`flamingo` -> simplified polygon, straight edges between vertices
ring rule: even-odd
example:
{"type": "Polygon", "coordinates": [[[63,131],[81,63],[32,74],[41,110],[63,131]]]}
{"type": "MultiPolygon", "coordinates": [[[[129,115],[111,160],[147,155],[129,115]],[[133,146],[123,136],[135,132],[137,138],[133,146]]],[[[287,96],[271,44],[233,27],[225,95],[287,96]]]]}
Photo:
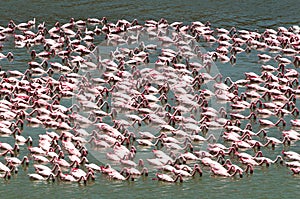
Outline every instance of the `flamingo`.
{"type": "Polygon", "coordinates": [[[113,172],[108,174],[110,179],[120,180],[125,181],[130,179],[131,176],[131,180],[134,181],[134,179],[129,172],[128,175],[125,177],[118,172],[116,171],[113,172]]]}
{"type": "Polygon", "coordinates": [[[22,162],[19,158],[15,157],[5,157],[5,160],[8,162],[12,163],[14,165],[20,165],[25,163],[28,167],[29,163],[29,158],[26,156],[24,156],[22,160],[22,162]]]}
{"type": "Polygon", "coordinates": [[[240,157],[240,159],[243,164],[247,164],[247,165],[249,164],[253,166],[260,166],[264,164],[265,163],[268,168],[269,164],[268,159],[263,159],[259,162],[258,162],[252,158],[251,159],[242,157],[241,159],[240,157]]]}
{"type": "Polygon", "coordinates": [[[217,168],[211,167],[211,172],[215,175],[217,175],[225,177],[232,177],[236,175],[238,172],[240,176],[241,179],[243,176],[242,171],[238,169],[235,170],[234,173],[230,174],[228,172],[225,168],[224,169],[220,169],[224,167],[219,168],[217,168]]]}
{"type": "Polygon", "coordinates": [[[89,163],[91,164],[85,164],[85,166],[86,168],[100,172],[101,171],[101,167],[93,163],[89,163]]]}
{"type": "Polygon", "coordinates": [[[91,177],[93,179],[95,178],[93,173],[94,172],[90,171],[87,173],[81,169],[77,168],[72,168],[71,171],[71,175],[77,179],[81,178],[82,177],[86,177],[84,178],[89,179],[91,177]]]}
{"type": "Polygon", "coordinates": [[[32,173],[34,174],[28,174],[30,180],[37,181],[49,181],[51,179],[54,183],[55,179],[54,175],[50,174],[48,177],[44,177],[36,173],[32,173]]]}
{"type": "Polygon", "coordinates": [[[88,23],[93,24],[98,24],[102,23],[102,20],[95,18],[88,18],[87,21],[88,23]]]}
{"type": "Polygon", "coordinates": [[[172,183],[176,183],[179,179],[182,184],[183,180],[183,176],[182,178],[181,174],[178,174],[174,180],[171,176],[170,176],[166,174],[156,173],[156,177],[158,178],[153,178],[153,180],[163,181],[165,182],[172,183]]]}
{"type": "MultiPolygon", "coordinates": [[[[127,166],[133,167],[137,167],[138,165],[138,163],[137,165],[134,161],[126,159],[125,160],[124,158],[120,160],[120,163],[127,166]]],[[[143,160],[141,158],[139,161],[139,165],[143,165],[141,164],[143,164],[143,160]]]]}
{"type": "Polygon", "coordinates": [[[32,59],[36,59],[34,58],[38,57],[42,59],[48,59],[53,56],[55,55],[55,50],[53,49],[52,48],[51,52],[44,51],[39,53],[35,53],[37,52],[34,50],[31,51],[31,55],[32,59]]]}
{"type": "Polygon", "coordinates": [[[181,154],[179,157],[182,157],[186,160],[194,160],[195,161],[200,159],[197,157],[197,156],[190,152],[186,151],[186,152],[181,154]]]}
{"type": "Polygon", "coordinates": [[[85,185],[87,183],[87,179],[83,176],[81,176],[81,177],[77,179],[72,176],[74,175],[69,174],[65,174],[60,171],[62,170],[59,170],[57,174],[58,177],[59,175],[60,180],[67,182],[76,182],[81,183],[79,182],[83,181],[85,185]]]}
{"type": "Polygon", "coordinates": [[[282,141],[274,137],[266,136],[266,139],[269,141],[264,145],[266,146],[271,143],[273,148],[274,146],[275,148],[275,145],[281,144],[285,144],[287,142],[289,145],[290,141],[288,137],[284,137],[282,141]]]}
{"type": "Polygon", "coordinates": [[[112,173],[117,171],[108,164],[104,166],[100,166],[101,171],[103,174],[107,174],[112,173]]]}
{"type": "Polygon", "coordinates": [[[19,151],[19,148],[18,144],[15,144],[13,148],[10,144],[6,143],[0,142],[0,149],[5,150],[15,151],[19,151]]]}
{"type": "Polygon", "coordinates": [[[51,161],[49,159],[44,156],[40,155],[37,155],[33,154],[32,156],[34,160],[34,161],[42,163],[48,163],[51,161]]]}
{"type": "Polygon", "coordinates": [[[282,154],[288,158],[292,160],[295,160],[300,161],[300,154],[296,153],[298,152],[290,151],[286,151],[282,150],[282,154]]]}
{"type": "Polygon", "coordinates": [[[254,157],[262,156],[262,152],[260,151],[259,151],[253,156],[247,153],[243,152],[238,152],[235,147],[231,147],[228,153],[229,154],[232,152],[234,152],[234,156],[235,154],[238,158],[245,159],[254,159],[254,157]]]}
{"type": "Polygon", "coordinates": [[[290,168],[290,169],[293,173],[294,174],[299,174],[300,172],[300,167],[296,168],[290,168]]]}
{"type": "Polygon", "coordinates": [[[227,166],[229,168],[228,173],[232,170],[238,170],[242,172],[248,173],[249,169],[250,170],[250,174],[253,174],[253,166],[250,164],[248,164],[245,170],[244,170],[238,166],[234,164],[233,165],[229,159],[228,158],[225,162],[224,166],[227,166]]]}
{"type": "Polygon", "coordinates": [[[286,124],[286,122],[281,118],[275,123],[274,123],[268,120],[262,119],[260,119],[258,120],[261,126],[277,126],[281,123],[282,123],[284,127],[286,124]]]}
{"type": "Polygon", "coordinates": [[[201,163],[206,166],[208,166],[212,168],[212,167],[217,168],[222,168],[222,165],[218,162],[214,160],[212,160],[212,159],[208,157],[205,157],[201,159],[201,163]]]}
{"type": "Polygon", "coordinates": [[[290,120],[291,125],[295,127],[300,127],[300,119],[296,119],[294,120],[290,120]]]}
{"type": "Polygon", "coordinates": [[[11,155],[12,158],[14,156],[14,152],[10,150],[8,150],[4,151],[4,152],[0,154],[0,156],[6,156],[9,152],[11,155]]]}
{"type": "Polygon", "coordinates": [[[164,152],[160,150],[154,149],[151,151],[154,153],[155,157],[166,160],[166,161],[171,160],[169,161],[173,161],[173,157],[170,157],[173,155],[170,155],[172,154],[168,155],[164,152]]]}
{"type": "Polygon", "coordinates": [[[288,137],[288,139],[297,141],[298,140],[300,139],[300,134],[294,130],[290,130],[288,131],[283,131],[282,133],[284,137],[288,137]]]}
{"type": "MultiPolygon", "coordinates": [[[[0,163],[0,171],[9,172],[11,172],[14,168],[14,166],[11,170],[8,166],[10,165],[7,166],[5,165],[1,162],[0,163]]],[[[11,164],[13,163],[9,162],[11,166],[11,164]]]]}
{"type": "Polygon", "coordinates": [[[184,170],[180,169],[181,170],[173,169],[172,171],[175,175],[179,175],[179,174],[183,177],[193,177],[196,173],[197,171],[201,177],[202,175],[202,171],[199,165],[197,164],[195,164],[194,167],[193,171],[190,173],[184,170]]]}
{"type": "Polygon", "coordinates": [[[292,61],[286,58],[285,58],[278,54],[274,59],[276,59],[274,60],[282,64],[288,64],[292,63],[292,61]]]}
{"type": "Polygon", "coordinates": [[[187,143],[184,147],[182,147],[179,145],[175,143],[163,143],[164,147],[165,145],[167,149],[170,150],[185,150],[189,148],[192,152],[193,149],[193,145],[191,143],[187,143]]]}
{"type": "Polygon", "coordinates": [[[56,163],[61,166],[64,167],[70,168],[70,167],[76,163],[78,163],[76,161],[71,164],[65,160],[61,158],[55,157],[54,157],[49,161],[55,163],[56,163]]]}
{"type": "MultiPolygon", "coordinates": [[[[242,140],[236,140],[238,141],[234,141],[232,145],[232,147],[238,148],[249,149],[255,147],[251,145],[247,142],[242,140]]],[[[250,137],[248,135],[245,136],[250,137]]]]}
{"type": "Polygon", "coordinates": [[[0,174],[0,178],[9,179],[11,178],[11,173],[7,171],[3,174],[0,174]]]}
{"type": "Polygon", "coordinates": [[[152,133],[148,132],[140,132],[142,131],[138,132],[142,139],[155,139],[156,138],[152,133]]]}
{"type": "Polygon", "coordinates": [[[156,146],[159,140],[158,139],[156,143],[152,143],[152,142],[146,139],[137,139],[136,141],[139,145],[144,146],[156,146]]]}
{"type": "MultiPolygon", "coordinates": [[[[123,171],[126,171],[126,173],[131,175],[134,176],[139,176],[143,175],[148,176],[148,169],[144,167],[142,170],[143,171],[140,171],[135,168],[125,168],[127,167],[123,168],[123,171]]],[[[122,174],[122,170],[120,173],[122,174]]]]}
{"type": "Polygon", "coordinates": [[[6,58],[9,60],[9,61],[13,59],[13,57],[14,57],[12,52],[8,52],[7,55],[3,55],[5,54],[0,53],[0,60],[6,58]]]}
{"type": "Polygon", "coordinates": [[[49,169],[36,169],[36,173],[44,177],[49,177],[51,175],[55,176],[54,172],[53,174],[54,170],[56,170],[56,167],[51,170],[49,169]]]}
{"type": "Polygon", "coordinates": [[[148,158],[146,159],[149,164],[157,167],[162,167],[166,165],[161,161],[162,160],[157,158],[153,159],[148,158]]]}
{"type": "Polygon", "coordinates": [[[272,59],[272,57],[266,54],[257,54],[258,58],[262,60],[268,60],[272,59]]]}
{"type": "Polygon", "coordinates": [[[272,160],[266,157],[254,157],[255,160],[258,161],[262,162],[263,161],[269,164],[271,163],[272,164],[277,163],[280,159],[280,163],[283,164],[283,158],[279,155],[277,156],[276,156],[275,160],[272,160]]]}
{"type": "Polygon", "coordinates": [[[106,153],[106,158],[109,160],[119,162],[121,159],[122,158],[117,155],[118,154],[112,153],[106,153]]]}
{"type": "Polygon", "coordinates": [[[21,145],[29,143],[29,146],[31,146],[33,141],[31,137],[32,136],[28,136],[28,138],[27,139],[21,135],[14,135],[15,140],[18,145],[21,145]]]}
{"type": "Polygon", "coordinates": [[[5,135],[8,136],[16,134],[16,132],[19,132],[20,135],[20,131],[21,132],[19,128],[15,128],[12,132],[9,128],[0,127],[0,135],[5,136],[5,135]]]}
{"type": "Polygon", "coordinates": [[[166,165],[158,166],[158,169],[164,171],[171,172],[176,169],[175,167],[169,164],[164,164],[166,165]]]}

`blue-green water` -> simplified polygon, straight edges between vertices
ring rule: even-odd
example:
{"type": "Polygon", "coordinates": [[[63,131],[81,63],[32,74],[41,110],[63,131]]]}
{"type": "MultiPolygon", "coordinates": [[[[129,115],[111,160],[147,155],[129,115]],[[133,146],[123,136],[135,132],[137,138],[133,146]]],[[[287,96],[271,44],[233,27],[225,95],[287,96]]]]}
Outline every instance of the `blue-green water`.
{"type": "MultiPolygon", "coordinates": [[[[45,21],[47,27],[52,27],[57,20],[65,24],[72,16],[76,20],[94,17],[101,19],[105,15],[109,21],[114,22],[122,18],[129,20],[137,19],[142,22],[148,19],[155,19],[166,18],[169,22],[182,21],[187,24],[193,21],[211,22],[213,28],[221,27],[229,29],[234,26],[238,29],[246,29],[251,30],[258,29],[261,33],[266,28],[276,28],[280,26],[288,27],[300,24],[299,9],[296,1],[285,2],[281,1],[179,1],[80,1],[73,2],[65,1],[25,1],[20,2],[16,1],[0,2],[0,8],[1,14],[0,25],[5,26],[11,18],[18,23],[27,21],[35,17],[38,23],[45,21]]],[[[237,178],[224,178],[211,176],[209,170],[204,170],[204,176],[190,179],[181,184],[170,184],[153,181],[151,175],[147,178],[142,177],[134,182],[126,182],[112,181],[99,174],[95,182],[91,182],[86,186],[75,183],[47,182],[31,182],[26,174],[34,172],[31,166],[28,171],[22,169],[8,181],[0,180],[0,198],[133,198],[255,198],[296,198],[299,194],[299,176],[292,176],[288,168],[278,165],[273,165],[268,168],[256,168],[253,175],[245,176],[241,179],[237,178]]],[[[235,80],[243,78],[242,74],[247,71],[260,72],[260,63],[258,63],[255,50],[250,55],[242,54],[238,57],[237,62],[233,67],[229,64],[220,65],[219,70],[226,76],[230,76],[235,80]]],[[[5,60],[0,61],[1,69],[12,69],[24,71],[27,67],[27,63],[30,59],[26,49],[14,49],[12,45],[4,47],[4,52],[10,51],[14,52],[15,58],[14,62],[10,63],[5,60]]],[[[25,127],[23,135],[37,138],[39,133],[45,133],[44,129],[25,127]]],[[[264,154],[269,157],[274,158],[283,148],[279,147],[274,150],[264,149],[264,154]]],[[[299,145],[293,144],[290,149],[299,152],[299,145]]],[[[276,135],[280,134],[280,129],[274,128],[270,130],[276,135]]],[[[2,141],[12,142],[12,139],[3,138],[2,141]]],[[[25,146],[21,146],[21,150],[26,151],[25,146]]]]}

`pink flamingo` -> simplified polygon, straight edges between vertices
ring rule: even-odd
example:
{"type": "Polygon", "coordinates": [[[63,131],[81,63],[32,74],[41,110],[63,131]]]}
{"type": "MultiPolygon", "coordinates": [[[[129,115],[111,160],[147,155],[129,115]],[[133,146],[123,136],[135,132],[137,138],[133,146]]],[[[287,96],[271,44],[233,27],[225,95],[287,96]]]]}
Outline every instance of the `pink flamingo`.
{"type": "Polygon", "coordinates": [[[275,123],[271,122],[270,120],[260,119],[259,120],[260,125],[263,126],[278,126],[281,122],[284,127],[286,124],[285,120],[281,118],[275,123]]]}
{"type": "Polygon", "coordinates": [[[7,58],[10,62],[12,60],[14,56],[13,57],[13,53],[9,52],[8,51],[7,55],[5,55],[1,53],[0,54],[0,59],[2,59],[7,58]]]}
{"type": "Polygon", "coordinates": [[[238,169],[233,172],[235,173],[229,174],[228,171],[224,168],[225,169],[220,169],[212,167],[211,166],[211,170],[214,175],[217,175],[227,177],[232,177],[236,175],[238,172],[240,176],[241,179],[243,176],[242,171],[238,169]]]}
{"type": "Polygon", "coordinates": [[[158,178],[153,178],[153,180],[164,181],[164,182],[175,183],[176,183],[179,179],[182,184],[183,181],[183,176],[182,178],[181,174],[178,174],[174,180],[171,176],[170,176],[166,174],[156,173],[156,177],[158,178]]]}
{"type": "Polygon", "coordinates": [[[85,185],[87,183],[87,179],[83,176],[82,176],[79,178],[75,178],[73,175],[69,174],[65,174],[61,172],[61,171],[60,169],[57,173],[57,175],[60,179],[61,180],[67,182],[77,182],[79,183],[83,181],[85,185]]]}
{"type": "Polygon", "coordinates": [[[130,179],[130,177],[133,182],[134,180],[134,179],[129,172],[128,174],[125,178],[123,175],[116,171],[112,171],[114,172],[108,173],[110,179],[120,180],[125,181],[130,179]]]}
{"type": "Polygon", "coordinates": [[[285,164],[287,167],[296,168],[300,167],[300,162],[298,161],[292,161],[288,162],[285,162],[285,164]]]}
{"type": "Polygon", "coordinates": [[[289,159],[293,160],[300,161],[300,154],[296,153],[298,152],[290,151],[286,151],[282,150],[282,154],[289,159]]]}
{"type": "Polygon", "coordinates": [[[180,174],[181,176],[186,177],[193,177],[196,173],[197,171],[201,177],[202,175],[202,171],[199,165],[197,164],[195,164],[194,167],[193,171],[190,173],[182,169],[173,169],[172,172],[176,175],[180,174]]]}
{"type": "Polygon", "coordinates": [[[0,178],[9,179],[11,178],[11,173],[7,171],[3,174],[0,174],[0,178]]]}
{"type": "Polygon", "coordinates": [[[294,174],[299,174],[300,172],[300,167],[296,167],[298,168],[290,168],[290,169],[293,173],[294,174]]]}
{"type": "Polygon", "coordinates": [[[19,158],[15,157],[5,157],[4,159],[8,162],[12,163],[14,165],[20,165],[25,163],[28,167],[29,163],[29,160],[27,156],[24,156],[22,160],[22,162],[19,158]]]}
{"type": "Polygon", "coordinates": [[[89,163],[91,164],[85,164],[85,167],[92,170],[99,171],[100,173],[101,169],[100,166],[97,165],[93,163],[89,163]]]}
{"type": "Polygon", "coordinates": [[[279,155],[274,159],[276,160],[271,160],[270,158],[264,157],[255,157],[254,159],[257,161],[264,161],[269,164],[273,164],[278,162],[280,159],[280,163],[283,164],[283,158],[279,155]]]}
{"type": "Polygon", "coordinates": [[[55,179],[54,175],[52,175],[52,174],[47,177],[44,177],[36,173],[33,174],[28,174],[28,175],[30,179],[30,180],[39,181],[49,181],[51,179],[54,183],[55,179]]]}
{"type": "Polygon", "coordinates": [[[272,59],[272,57],[266,54],[257,54],[258,58],[262,60],[268,60],[272,59]]]}
{"type": "Polygon", "coordinates": [[[290,120],[292,126],[296,127],[300,127],[300,119],[293,119],[295,120],[290,120]]]}
{"type": "Polygon", "coordinates": [[[248,164],[245,170],[244,170],[238,166],[234,164],[232,164],[232,163],[228,158],[225,162],[224,166],[226,166],[230,169],[228,169],[228,174],[231,170],[235,171],[236,170],[240,170],[242,172],[248,173],[249,170],[250,174],[253,174],[253,166],[250,164],[248,164]]]}
{"type": "Polygon", "coordinates": [[[140,171],[135,168],[128,168],[126,167],[119,173],[123,174],[121,173],[126,172],[128,176],[128,174],[129,174],[133,176],[139,176],[143,175],[148,176],[148,169],[144,167],[142,170],[143,171],[140,171]]]}

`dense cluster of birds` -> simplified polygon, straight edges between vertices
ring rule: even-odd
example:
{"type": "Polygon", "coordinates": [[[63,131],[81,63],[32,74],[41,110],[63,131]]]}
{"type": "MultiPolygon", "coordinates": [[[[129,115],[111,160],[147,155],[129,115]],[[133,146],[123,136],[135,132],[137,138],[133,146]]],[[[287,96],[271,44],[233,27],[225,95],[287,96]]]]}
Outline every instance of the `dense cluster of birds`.
{"type": "MultiPolygon", "coordinates": [[[[280,164],[290,168],[292,174],[300,174],[300,155],[297,151],[287,150],[291,146],[296,146],[300,136],[299,130],[300,124],[298,105],[300,93],[299,80],[297,68],[300,63],[300,27],[294,26],[289,28],[267,29],[263,32],[220,28],[213,29],[210,24],[197,21],[187,24],[180,22],[169,23],[164,18],[158,21],[148,20],[142,24],[138,21],[119,20],[115,23],[108,21],[105,17],[101,19],[91,18],[76,21],[72,18],[69,23],[62,24],[58,21],[51,29],[44,23],[39,24],[34,20],[17,24],[12,19],[6,27],[0,27],[1,50],[5,51],[7,42],[13,42],[15,48],[26,48],[30,54],[26,70],[2,70],[0,86],[0,141],[1,156],[0,167],[1,177],[8,179],[19,171],[20,166],[34,168],[35,173],[29,173],[28,177],[33,180],[54,180],[86,183],[90,180],[94,180],[101,174],[109,179],[126,180],[135,180],[142,176],[155,175],[152,179],[170,182],[187,180],[197,174],[208,174],[227,177],[250,175],[259,167],[267,167],[273,164],[280,164]],[[215,64],[230,63],[235,65],[240,53],[250,53],[259,51],[256,58],[265,64],[261,66],[261,73],[247,72],[244,78],[236,81],[217,72],[215,64]],[[282,146],[282,152],[273,160],[263,154],[264,149],[273,149],[282,146]],[[43,132],[36,135],[24,131],[24,123],[31,128],[42,127],[43,132]],[[92,162],[90,156],[98,153],[104,155],[92,162]],[[203,50],[202,44],[209,44],[212,50],[203,50]],[[277,65],[265,65],[270,62],[277,65]]],[[[15,57],[12,51],[5,55],[0,53],[0,59],[6,59],[13,62],[15,57]]]]}

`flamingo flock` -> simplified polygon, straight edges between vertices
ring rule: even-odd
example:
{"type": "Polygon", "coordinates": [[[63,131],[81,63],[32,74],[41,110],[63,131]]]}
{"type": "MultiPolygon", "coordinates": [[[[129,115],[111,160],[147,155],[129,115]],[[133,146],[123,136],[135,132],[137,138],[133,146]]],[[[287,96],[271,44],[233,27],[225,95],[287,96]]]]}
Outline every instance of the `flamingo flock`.
{"type": "Polygon", "coordinates": [[[183,182],[192,178],[214,176],[229,177],[255,175],[256,170],[276,164],[290,169],[290,173],[296,175],[300,173],[300,152],[296,144],[300,138],[299,99],[300,93],[298,68],[300,64],[300,26],[280,27],[276,30],[268,29],[262,32],[244,30],[217,28],[213,29],[211,24],[198,21],[190,23],[147,20],[142,24],[136,19],[131,22],[123,19],[114,23],[103,17],[102,19],[92,18],[77,21],[73,18],[67,23],[56,22],[53,27],[48,27],[45,22],[38,24],[35,19],[27,22],[18,24],[12,20],[4,27],[0,26],[0,37],[3,52],[7,43],[12,42],[15,48],[23,48],[29,52],[25,71],[20,71],[11,69],[3,70],[6,60],[12,62],[18,57],[11,52],[0,54],[2,65],[0,88],[0,151],[0,177],[13,180],[11,176],[20,171],[19,166],[27,169],[20,170],[26,172],[30,180],[71,182],[87,184],[103,175],[109,180],[130,180],[135,181],[153,175],[152,179],[172,183],[183,182]],[[243,78],[235,81],[215,70],[216,64],[222,67],[226,63],[238,65],[241,54],[256,53],[260,73],[246,72],[243,78]],[[278,151],[277,147],[282,152],[273,159],[264,155],[266,150],[278,151]],[[28,129],[39,128],[44,129],[38,135],[28,129]],[[92,163],[90,156],[100,157],[92,163]],[[205,51],[202,46],[210,46],[205,51]]]}

